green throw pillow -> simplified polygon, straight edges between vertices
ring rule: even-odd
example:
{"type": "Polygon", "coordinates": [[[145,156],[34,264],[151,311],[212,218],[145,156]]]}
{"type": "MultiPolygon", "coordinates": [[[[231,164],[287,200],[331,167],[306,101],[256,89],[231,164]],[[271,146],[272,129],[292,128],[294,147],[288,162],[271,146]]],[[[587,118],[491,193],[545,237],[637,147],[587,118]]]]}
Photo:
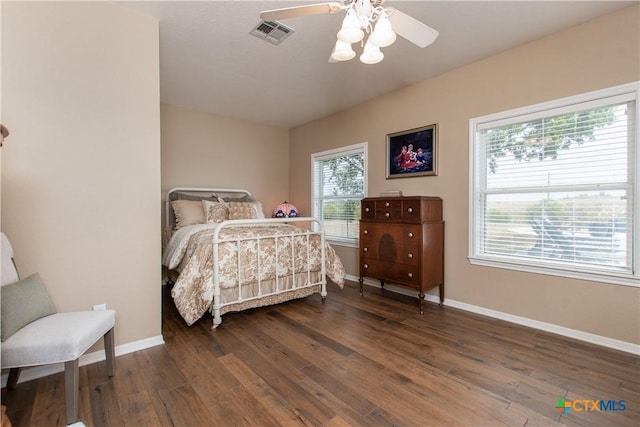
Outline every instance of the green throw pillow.
{"type": "Polygon", "coordinates": [[[0,287],[1,295],[1,338],[3,342],[10,337],[20,329],[30,323],[43,317],[56,313],[55,308],[38,273],[36,273],[28,277],[15,283],[0,287]]]}

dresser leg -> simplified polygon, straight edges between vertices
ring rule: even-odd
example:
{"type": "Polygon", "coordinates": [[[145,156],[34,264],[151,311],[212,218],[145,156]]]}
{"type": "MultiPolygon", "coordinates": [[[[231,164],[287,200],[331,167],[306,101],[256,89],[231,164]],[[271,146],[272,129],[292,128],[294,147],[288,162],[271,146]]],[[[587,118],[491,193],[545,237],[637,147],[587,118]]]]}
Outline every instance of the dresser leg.
{"type": "Polygon", "coordinates": [[[439,296],[440,300],[439,307],[441,308],[443,307],[444,299],[444,283],[440,283],[442,284],[439,284],[439,296]]]}
{"type": "Polygon", "coordinates": [[[364,291],[363,284],[364,280],[361,276],[359,279],[359,292],[362,297],[363,293],[363,289],[364,291]]]}
{"type": "Polygon", "coordinates": [[[420,292],[419,295],[419,306],[420,314],[423,315],[424,313],[424,302],[425,294],[422,292],[420,292]]]}

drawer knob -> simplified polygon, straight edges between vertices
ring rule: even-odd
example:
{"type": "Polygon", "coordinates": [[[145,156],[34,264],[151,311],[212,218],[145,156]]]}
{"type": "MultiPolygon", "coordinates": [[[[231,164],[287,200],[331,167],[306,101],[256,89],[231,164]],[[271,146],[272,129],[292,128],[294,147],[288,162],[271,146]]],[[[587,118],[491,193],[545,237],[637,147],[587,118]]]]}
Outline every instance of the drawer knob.
{"type": "Polygon", "coordinates": [[[412,213],[413,212],[413,208],[411,207],[410,206],[407,210],[408,213],[412,213]]]}
{"type": "Polygon", "coordinates": [[[385,215],[385,217],[389,218],[390,217],[390,213],[388,212],[386,212],[385,215]]]}
{"type": "MultiPolygon", "coordinates": [[[[409,253],[408,256],[409,259],[412,259],[414,255],[411,253],[409,253]]],[[[365,250],[366,252],[366,249],[365,250]]]]}
{"type": "Polygon", "coordinates": [[[385,207],[389,207],[390,205],[390,203],[389,202],[385,202],[385,207]]]}
{"type": "Polygon", "coordinates": [[[364,247],[363,250],[364,252],[368,252],[368,248],[366,247],[364,247]]]}
{"type": "Polygon", "coordinates": [[[369,265],[368,267],[368,263],[367,265],[366,263],[362,266],[366,269],[368,269],[369,265]]]}
{"type": "Polygon", "coordinates": [[[365,208],[365,212],[368,212],[366,213],[370,212],[370,208],[368,207],[367,207],[365,208]]]}
{"type": "Polygon", "coordinates": [[[408,233],[408,237],[410,237],[410,238],[414,237],[414,233],[410,232],[408,233]]]}
{"type": "Polygon", "coordinates": [[[408,275],[408,278],[412,278],[413,276],[413,274],[412,273],[408,273],[407,277],[408,275]]]}
{"type": "Polygon", "coordinates": [[[363,232],[365,235],[368,234],[368,230],[366,228],[363,232]]]}

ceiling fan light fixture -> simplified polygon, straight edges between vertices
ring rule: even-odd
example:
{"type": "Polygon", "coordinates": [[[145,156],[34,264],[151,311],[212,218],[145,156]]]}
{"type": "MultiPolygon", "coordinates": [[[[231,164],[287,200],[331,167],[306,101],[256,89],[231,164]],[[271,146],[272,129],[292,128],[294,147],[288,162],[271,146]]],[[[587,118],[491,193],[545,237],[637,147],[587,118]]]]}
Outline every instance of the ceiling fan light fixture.
{"type": "Polygon", "coordinates": [[[396,38],[396,34],[393,30],[390,22],[385,12],[380,14],[374,30],[368,40],[370,42],[374,44],[379,47],[387,47],[391,45],[395,42],[396,38]]]}
{"type": "Polygon", "coordinates": [[[354,58],[356,54],[349,43],[346,43],[340,40],[337,40],[333,51],[331,55],[331,59],[335,61],[346,61],[354,58]]]}
{"type": "Polygon", "coordinates": [[[329,56],[329,62],[346,61],[356,56],[350,44],[357,43],[365,44],[364,51],[360,57],[361,61],[366,64],[374,64],[383,60],[384,55],[379,49],[389,46],[395,42],[397,35],[421,48],[428,46],[438,38],[439,32],[433,28],[420,21],[393,7],[384,7],[385,0],[335,0],[326,3],[322,3],[288,7],[261,12],[260,16],[262,20],[277,23],[277,19],[284,19],[310,15],[325,14],[346,13],[341,27],[337,34],[338,41],[329,56]],[[364,43],[365,34],[369,39],[364,43]]]}
{"type": "Polygon", "coordinates": [[[380,48],[369,41],[366,42],[363,52],[360,57],[360,61],[366,64],[375,64],[380,62],[384,59],[384,54],[380,50],[380,48]]]}
{"type": "Polygon", "coordinates": [[[337,34],[337,38],[341,41],[347,43],[355,43],[361,41],[364,37],[364,33],[361,28],[359,21],[357,17],[353,11],[353,9],[349,9],[347,12],[340,31],[337,34]]]}

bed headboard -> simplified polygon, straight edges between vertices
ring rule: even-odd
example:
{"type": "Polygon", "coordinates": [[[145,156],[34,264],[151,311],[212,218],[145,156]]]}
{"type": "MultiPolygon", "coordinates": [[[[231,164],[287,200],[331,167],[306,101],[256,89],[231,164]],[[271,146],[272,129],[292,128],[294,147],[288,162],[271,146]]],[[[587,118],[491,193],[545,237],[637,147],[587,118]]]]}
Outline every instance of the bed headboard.
{"type": "Polygon", "coordinates": [[[232,201],[247,202],[251,202],[255,200],[249,191],[242,189],[212,188],[190,187],[179,187],[168,190],[165,206],[165,224],[168,229],[174,229],[176,222],[174,211],[171,206],[171,202],[177,200],[192,200],[197,201],[206,200],[217,201],[221,199],[228,202],[232,201]]]}

